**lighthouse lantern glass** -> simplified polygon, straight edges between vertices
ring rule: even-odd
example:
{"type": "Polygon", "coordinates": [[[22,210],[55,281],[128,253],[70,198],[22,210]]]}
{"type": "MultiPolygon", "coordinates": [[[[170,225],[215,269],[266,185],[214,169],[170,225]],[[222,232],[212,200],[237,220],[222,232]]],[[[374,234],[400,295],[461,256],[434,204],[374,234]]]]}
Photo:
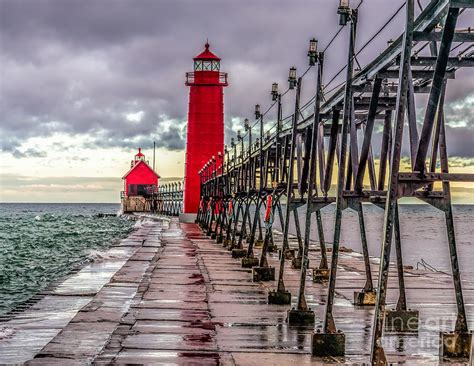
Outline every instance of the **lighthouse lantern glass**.
{"type": "Polygon", "coordinates": [[[203,71],[211,71],[211,61],[203,61],[203,71]]]}
{"type": "Polygon", "coordinates": [[[203,69],[203,62],[200,60],[196,60],[194,63],[194,71],[202,71],[203,69]]]}
{"type": "Polygon", "coordinates": [[[220,62],[215,60],[195,60],[194,65],[194,71],[219,71],[220,69],[220,62]]]}

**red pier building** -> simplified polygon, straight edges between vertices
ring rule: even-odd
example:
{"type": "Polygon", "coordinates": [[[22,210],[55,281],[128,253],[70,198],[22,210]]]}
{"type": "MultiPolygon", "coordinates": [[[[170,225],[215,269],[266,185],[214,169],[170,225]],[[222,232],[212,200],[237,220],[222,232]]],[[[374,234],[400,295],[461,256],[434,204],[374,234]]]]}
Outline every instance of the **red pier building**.
{"type": "Polygon", "coordinates": [[[224,142],[224,99],[223,88],[228,85],[227,80],[227,73],[220,72],[220,58],[208,49],[210,44],[206,42],[204,51],[194,58],[194,71],[186,73],[186,85],[190,87],[189,95],[188,118],[186,150],[184,196],[184,214],[197,214],[200,197],[200,182],[198,172],[207,161],[213,156],[217,157],[219,152],[223,154],[224,142]]]}
{"type": "Polygon", "coordinates": [[[122,193],[122,212],[147,211],[151,210],[147,201],[147,200],[153,193],[157,191],[158,185],[158,181],[160,177],[149,165],[145,159],[145,155],[141,151],[140,147],[132,162],[131,160],[131,169],[123,176],[124,184],[124,190],[122,193]]]}

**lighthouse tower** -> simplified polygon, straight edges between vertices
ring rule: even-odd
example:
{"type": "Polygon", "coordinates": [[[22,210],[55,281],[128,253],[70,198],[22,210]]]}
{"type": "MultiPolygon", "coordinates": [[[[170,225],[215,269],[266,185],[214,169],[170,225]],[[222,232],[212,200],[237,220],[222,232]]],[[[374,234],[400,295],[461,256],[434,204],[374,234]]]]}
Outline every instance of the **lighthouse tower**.
{"type": "Polygon", "coordinates": [[[227,74],[220,72],[220,58],[209,50],[209,43],[206,43],[204,51],[194,58],[194,71],[186,73],[186,85],[190,87],[188,113],[184,193],[184,214],[197,214],[200,197],[200,182],[198,173],[205,163],[214,156],[218,156],[219,152],[223,153],[224,143],[224,110],[223,89],[227,85],[227,74]]]}

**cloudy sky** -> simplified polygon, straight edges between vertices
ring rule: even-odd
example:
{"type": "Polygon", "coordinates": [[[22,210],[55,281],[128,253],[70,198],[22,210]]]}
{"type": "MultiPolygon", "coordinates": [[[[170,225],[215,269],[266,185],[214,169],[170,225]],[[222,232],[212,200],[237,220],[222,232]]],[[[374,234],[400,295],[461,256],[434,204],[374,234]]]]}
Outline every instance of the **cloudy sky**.
{"type": "MultiPolygon", "coordinates": [[[[153,140],[157,143],[157,170],[163,178],[183,177],[185,136],[188,90],[184,84],[185,72],[192,71],[192,57],[199,53],[208,37],[212,50],[222,58],[221,70],[229,73],[230,86],[225,90],[226,141],[241,127],[242,119],[251,115],[255,104],[260,103],[263,109],[270,104],[269,89],[273,81],[286,85],[287,69],[294,64],[300,70],[307,68],[306,51],[309,38],[317,37],[323,48],[338,29],[337,0],[261,0],[199,0],[0,0],[0,182],[1,186],[0,201],[53,202],[118,202],[122,183],[121,178],[139,145],[151,159],[153,140]]],[[[456,156],[454,171],[472,172],[474,167],[474,71],[462,69],[450,83],[446,109],[450,156],[456,156]]],[[[365,0],[360,9],[357,45],[363,45],[404,1],[365,0]]],[[[389,39],[399,36],[405,17],[402,10],[377,40],[360,55],[359,61],[363,64],[378,54],[389,39]]],[[[347,32],[343,31],[326,54],[325,83],[345,63],[347,32]]],[[[472,197],[474,186],[465,185],[456,188],[463,201],[472,197]]],[[[308,77],[302,99],[308,100],[314,88],[314,80],[308,77]]],[[[289,114],[292,100],[287,97],[284,114],[289,114]]],[[[460,20],[460,26],[470,25],[464,13],[460,20]]]]}

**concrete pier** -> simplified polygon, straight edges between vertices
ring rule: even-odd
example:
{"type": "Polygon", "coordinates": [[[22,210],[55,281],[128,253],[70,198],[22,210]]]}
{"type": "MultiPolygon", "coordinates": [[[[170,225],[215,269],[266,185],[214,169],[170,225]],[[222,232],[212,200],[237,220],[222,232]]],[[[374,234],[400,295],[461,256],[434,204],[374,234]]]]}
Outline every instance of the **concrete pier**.
{"type": "MultiPolygon", "coordinates": [[[[173,220],[149,222],[111,250],[121,254],[101,267],[93,263],[55,288],[29,309],[0,324],[0,329],[11,329],[11,334],[0,339],[0,363],[26,363],[30,365],[109,363],[235,365],[289,364],[360,363],[369,362],[373,306],[353,306],[354,291],[361,291],[365,282],[363,258],[358,252],[340,252],[336,299],[334,311],[336,324],[346,336],[346,357],[317,358],[311,355],[311,338],[314,330],[321,327],[327,284],[312,282],[312,272],[308,271],[307,300],[316,317],[314,326],[301,327],[288,325],[287,318],[288,305],[267,305],[267,292],[276,287],[276,281],[252,282],[252,268],[242,268],[240,259],[234,259],[228,250],[204,235],[196,224],[183,223],[173,220]]],[[[410,364],[439,362],[439,332],[454,330],[455,306],[451,279],[447,274],[406,269],[407,298],[409,307],[419,311],[419,331],[401,334],[386,332],[383,339],[389,362],[410,364]]],[[[463,282],[467,313],[470,329],[474,327],[474,285],[472,279],[465,278],[463,282]]],[[[299,272],[287,263],[285,283],[295,307],[299,272]]],[[[394,308],[398,295],[396,272],[393,268],[389,283],[388,303],[394,308]]],[[[319,252],[310,250],[310,267],[319,265],[319,252]]],[[[268,253],[269,266],[278,267],[278,253],[268,253]]],[[[372,271],[377,274],[377,259],[372,259],[372,271]]]]}

